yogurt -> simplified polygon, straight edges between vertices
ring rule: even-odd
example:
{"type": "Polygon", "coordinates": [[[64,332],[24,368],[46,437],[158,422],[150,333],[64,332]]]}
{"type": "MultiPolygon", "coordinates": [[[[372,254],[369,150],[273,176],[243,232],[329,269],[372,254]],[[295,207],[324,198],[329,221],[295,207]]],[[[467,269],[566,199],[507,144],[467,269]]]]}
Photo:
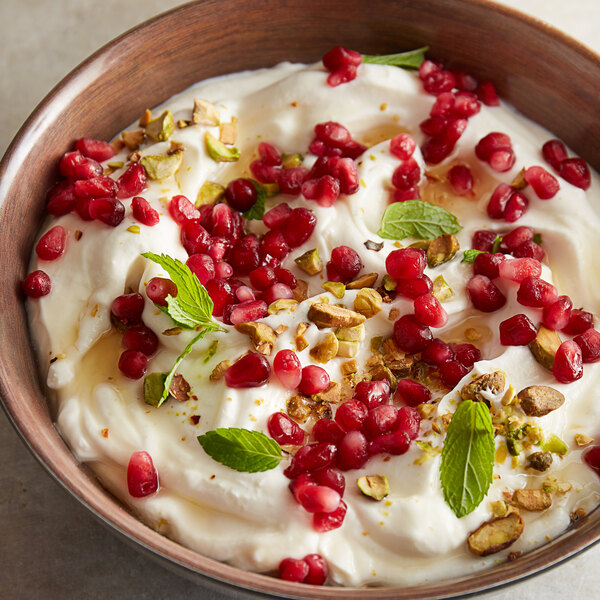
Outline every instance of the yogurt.
{"type": "MultiPolygon", "coordinates": [[[[358,291],[347,290],[342,301],[321,288],[325,275],[306,277],[292,260],[313,247],[327,260],[333,248],[344,244],[359,251],[365,273],[385,274],[385,259],[398,246],[377,236],[398,159],[390,151],[389,140],[400,132],[409,132],[420,146],[424,139],[418,124],[427,118],[436,97],[425,94],[416,74],[391,66],[361,65],[357,79],[332,89],[322,67],[283,63],[273,68],[222,77],[199,83],[153,110],[155,115],[168,108],[176,120],[189,121],[195,98],[206,99],[219,109],[222,123],[238,118],[238,162],[214,162],[205,147],[206,130],[218,137],[218,127],[199,125],[177,128],[167,141],[141,147],[141,155],[164,154],[172,141],[184,146],[183,163],[175,176],[149,185],[142,195],[161,215],[156,227],[140,226],[130,213],[131,199],[125,199],[126,217],[114,228],[70,214],[49,220],[44,231],[59,223],[68,233],[66,253],[52,263],[32,258],[32,269],[43,269],[52,279],[53,292],[27,304],[41,368],[52,397],[59,430],[79,461],[90,466],[101,482],[152,528],[192,549],[245,570],[271,573],[292,548],[296,557],[318,552],[330,566],[330,584],[348,586],[410,586],[473,573],[506,559],[509,552],[526,553],[565,531],[576,511],[590,512],[600,501],[600,478],[584,463],[575,436],[599,437],[600,405],[596,400],[600,376],[597,364],[586,364],[583,379],[563,385],[537,362],[527,347],[500,345],[498,324],[516,313],[525,313],[538,325],[541,311],[517,304],[515,283],[498,283],[508,300],[504,308],[486,315],[474,309],[465,290],[473,266],[459,260],[478,228],[504,233],[514,226],[487,218],[485,207],[497,182],[511,183],[523,167],[544,163],[539,149],[551,135],[507,106],[485,107],[470,120],[452,155],[435,168],[426,167],[418,148],[414,158],[433,175],[420,181],[424,198],[453,212],[463,227],[457,236],[461,249],[453,260],[426,272],[432,279],[442,274],[454,295],[442,304],[450,317],[447,325],[433,333],[447,342],[464,342],[467,328],[481,332],[476,343],[483,357],[454,389],[437,394],[434,412],[421,422],[419,441],[401,456],[374,455],[363,469],[345,472],[347,513],[342,527],[320,534],[313,529],[311,515],[295,502],[283,472],[288,463],[263,473],[239,473],[211,459],[196,438],[213,429],[235,427],[267,432],[267,417],[285,409],[290,393],[273,377],[260,388],[234,389],[208,378],[218,363],[238,357],[250,349],[247,336],[226,325],[228,332],[210,334],[197,343],[179,370],[192,387],[189,401],[169,400],[158,409],[144,403],[142,382],[127,379],[116,369],[122,337],[111,324],[112,299],[131,290],[145,295],[145,286],[152,277],[166,275],[161,267],[140,256],[144,252],[162,253],[186,262],[178,224],[169,216],[168,201],[178,193],[194,200],[206,180],[223,183],[247,175],[259,141],[268,141],[284,153],[307,152],[317,122],[342,122],[368,150],[356,160],[361,184],[358,193],[340,197],[332,208],[304,199],[278,196],[267,200],[267,209],[283,201],[313,210],[318,222],[311,238],[284,261],[284,266],[309,283],[308,297],[294,312],[283,311],[263,319],[272,328],[288,327],[277,337],[271,359],[279,349],[295,348],[296,324],[307,321],[310,304],[321,298],[350,307],[358,291]],[[458,519],[443,499],[439,478],[440,456],[446,432],[438,426],[443,415],[456,411],[461,388],[476,375],[500,370],[506,374],[507,387],[487,400],[500,411],[509,385],[517,391],[532,385],[548,385],[562,392],[567,401],[546,417],[526,419],[540,428],[545,439],[556,434],[569,448],[543,473],[526,468],[525,452],[515,458],[503,452],[504,438],[498,435],[494,479],[483,502],[469,515],[458,519]],[[525,531],[509,549],[486,557],[474,556],[465,541],[518,488],[539,488],[549,476],[560,490],[552,494],[552,507],[541,512],[522,511],[525,531]],[[518,160],[512,169],[499,175],[474,156],[473,149],[479,140],[493,130],[509,134],[518,160]],[[126,471],[131,454],[142,449],[151,454],[161,486],[156,494],[136,500],[128,493],[126,471]],[[476,179],[476,196],[458,198],[442,177],[454,163],[469,164],[476,179]],[[387,476],[391,493],[379,503],[363,495],[354,483],[358,476],[377,473],[387,476]],[[366,249],[365,241],[384,242],[379,252],[366,249]]],[[[530,187],[523,190],[530,208],[516,224],[529,226],[542,236],[546,259],[542,276],[572,298],[573,306],[596,312],[600,289],[600,259],[595,244],[600,227],[598,179],[596,174],[587,193],[561,179],[556,198],[540,201],[530,187]]],[[[146,299],[142,321],[160,337],[159,351],[149,360],[149,371],[167,372],[196,332],[165,335],[174,322],[146,299]]],[[[372,354],[370,339],[391,336],[394,318],[412,312],[412,301],[399,296],[365,322],[366,336],[354,360],[362,371],[372,354]]],[[[297,353],[303,366],[314,363],[308,352],[324,335],[313,325],[305,334],[309,347],[297,353]]],[[[345,358],[336,357],[324,366],[333,381],[342,381],[345,358]]],[[[259,235],[266,230],[259,220],[247,227],[259,235]]],[[[303,164],[309,167],[316,157],[307,153],[303,164]]],[[[125,150],[112,161],[127,159],[125,150]]]]}

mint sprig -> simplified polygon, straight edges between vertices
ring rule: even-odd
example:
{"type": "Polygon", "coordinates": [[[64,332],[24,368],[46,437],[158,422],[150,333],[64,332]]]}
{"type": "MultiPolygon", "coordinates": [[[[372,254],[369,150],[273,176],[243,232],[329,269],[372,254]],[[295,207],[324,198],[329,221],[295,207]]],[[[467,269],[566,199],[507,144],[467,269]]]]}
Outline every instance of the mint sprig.
{"type": "Polygon", "coordinates": [[[197,437],[198,441],[207,454],[216,461],[237,471],[251,473],[268,471],[276,467],[285,457],[279,444],[274,440],[263,433],[239,428],[219,428],[197,437]]]}
{"type": "Polygon", "coordinates": [[[480,250],[474,249],[469,249],[464,252],[463,257],[461,261],[463,263],[467,263],[472,264],[475,260],[478,255],[486,252],[480,250]]]}
{"type": "Polygon", "coordinates": [[[400,53],[385,55],[362,55],[362,62],[365,63],[387,65],[395,66],[407,69],[418,69],[425,59],[425,54],[429,49],[428,45],[414,50],[400,53]]]}
{"type": "Polygon", "coordinates": [[[441,458],[440,473],[441,484],[445,501],[459,518],[471,513],[483,500],[492,482],[495,449],[493,428],[489,410],[485,403],[468,400],[461,403],[454,414],[448,428],[441,458]]]}
{"type": "Polygon", "coordinates": [[[252,179],[250,179],[257,192],[257,199],[254,205],[247,211],[243,213],[243,217],[249,220],[262,220],[265,213],[265,206],[266,198],[267,194],[265,188],[258,182],[252,179]]]}
{"type": "Polygon", "coordinates": [[[501,236],[497,235],[494,241],[492,246],[491,253],[496,253],[498,250],[503,239],[501,236]]]}
{"type": "Polygon", "coordinates": [[[434,239],[440,235],[457,233],[462,229],[456,217],[443,208],[421,200],[410,200],[405,202],[399,202],[389,205],[384,213],[378,235],[386,239],[400,240],[410,237],[416,237],[422,239],[434,239]]]}

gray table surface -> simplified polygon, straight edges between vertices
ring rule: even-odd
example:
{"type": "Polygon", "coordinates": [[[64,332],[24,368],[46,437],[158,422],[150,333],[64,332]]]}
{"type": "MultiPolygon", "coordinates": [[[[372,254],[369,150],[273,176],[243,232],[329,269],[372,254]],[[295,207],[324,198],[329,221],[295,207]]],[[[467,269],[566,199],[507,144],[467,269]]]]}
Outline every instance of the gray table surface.
{"type": "MultiPolygon", "coordinates": [[[[0,419],[0,598],[15,600],[45,599],[68,600],[117,598],[137,600],[154,599],[201,598],[208,600],[244,597],[240,592],[223,593],[209,590],[172,573],[135,551],[103,527],[52,480],[26,449],[2,412],[0,419]]],[[[0,0],[0,155],[4,152],[23,121],[53,85],[82,60],[108,41],[138,23],[181,3],[169,0],[0,0]]],[[[484,595],[487,600],[563,600],[568,597],[589,600],[600,598],[600,545],[550,571],[506,589],[484,595]]],[[[547,21],[600,52],[600,40],[596,34],[600,25],[600,1],[593,0],[503,0],[503,4],[511,5],[547,21]]]]}

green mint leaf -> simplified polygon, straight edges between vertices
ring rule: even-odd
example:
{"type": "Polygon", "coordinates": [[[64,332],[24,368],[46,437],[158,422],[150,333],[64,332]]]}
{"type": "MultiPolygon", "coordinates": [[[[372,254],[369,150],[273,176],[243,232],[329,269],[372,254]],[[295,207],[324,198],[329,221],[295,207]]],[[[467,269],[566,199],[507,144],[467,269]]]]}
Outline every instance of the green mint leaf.
{"type": "Polygon", "coordinates": [[[245,218],[249,220],[261,220],[265,213],[265,204],[267,193],[265,189],[261,184],[256,181],[251,179],[251,181],[255,188],[257,192],[257,199],[255,204],[247,211],[241,215],[245,218]]]}
{"type": "Polygon", "coordinates": [[[486,252],[480,250],[474,249],[469,249],[464,252],[463,258],[461,262],[472,264],[475,260],[478,255],[486,252]]]}
{"type": "Polygon", "coordinates": [[[455,216],[444,209],[422,200],[410,200],[405,202],[399,202],[389,205],[384,213],[378,235],[386,239],[400,240],[410,237],[415,237],[426,240],[433,239],[441,235],[458,233],[462,228],[455,216]]]}
{"type": "Polygon", "coordinates": [[[237,471],[251,473],[267,471],[276,467],[284,457],[282,450],[278,443],[268,436],[260,432],[237,428],[219,428],[197,437],[198,441],[208,455],[216,461],[237,471]]]}
{"type": "Polygon", "coordinates": [[[491,253],[496,253],[498,250],[503,238],[501,236],[497,235],[493,243],[492,250],[491,248],[491,253]]]}
{"type": "Polygon", "coordinates": [[[363,63],[397,66],[402,68],[411,69],[418,69],[425,59],[425,54],[430,48],[426,46],[414,50],[401,53],[386,55],[362,55],[362,59],[363,63]]]}
{"type": "Polygon", "coordinates": [[[542,234],[540,233],[535,233],[533,237],[534,244],[535,243],[539,245],[542,245],[542,234]]]}
{"type": "Polygon", "coordinates": [[[441,484],[445,501],[459,518],[471,513],[483,500],[492,482],[495,450],[494,436],[490,413],[485,403],[468,400],[461,403],[454,414],[448,428],[441,459],[440,472],[441,484]]]}
{"type": "Polygon", "coordinates": [[[199,326],[204,326],[214,322],[212,318],[213,303],[206,290],[189,268],[183,262],[164,254],[159,256],[149,251],[141,255],[160,265],[168,274],[177,287],[178,291],[176,299],[167,295],[167,308],[158,306],[170,316],[180,326],[187,329],[193,329],[199,326]]]}

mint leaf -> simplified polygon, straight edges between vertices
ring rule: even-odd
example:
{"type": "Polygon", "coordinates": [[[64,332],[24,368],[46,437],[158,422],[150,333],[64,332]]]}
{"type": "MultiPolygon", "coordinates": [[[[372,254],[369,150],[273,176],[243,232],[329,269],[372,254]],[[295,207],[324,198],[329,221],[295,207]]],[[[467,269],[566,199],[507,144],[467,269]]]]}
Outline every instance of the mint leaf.
{"type": "Polygon", "coordinates": [[[461,262],[472,264],[475,260],[478,255],[486,252],[480,250],[474,249],[469,249],[464,252],[463,258],[461,262]]]}
{"type": "Polygon", "coordinates": [[[414,50],[401,53],[385,55],[362,55],[362,59],[363,63],[397,66],[402,68],[413,69],[418,69],[425,59],[425,54],[429,49],[428,45],[414,50]]]}
{"type": "Polygon", "coordinates": [[[494,241],[492,246],[491,253],[496,253],[498,250],[503,238],[501,236],[497,235],[494,241]]]}
{"type": "Polygon", "coordinates": [[[535,244],[541,245],[542,243],[542,234],[540,233],[535,233],[533,237],[533,240],[535,244]]]}
{"type": "Polygon", "coordinates": [[[265,213],[265,203],[267,194],[265,188],[261,184],[256,181],[251,179],[251,181],[255,188],[257,192],[257,199],[255,204],[247,211],[243,213],[243,217],[249,220],[261,220],[265,213]]]}
{"type": "Polygon", "coordinates": [[[410,237],[416,237],[422,239],[434,239],[440,235],[457,233],[462,229],[455,216],[444,209],[422,200],[410,200],[405,202],[399,202],[389,205],[384,213],[378,235],[386,239],[400,240],[410,237]]]}
{"type": "Polygon", "coordinates": [[[485,403],[468,400],[461,403],[454,414],[448,428],[441,459],[440,472],[441,484],[445,501],[459,518],[471,513],[483,500],[492,481],[495,449],[493,429],[489,410],[485,403]]]}
{"type": "Polygon", "coordinates": [[[179,260],[163,254],[159,256],[150,252],[141,255],[160,265],[168,274],[179,290],[176,297],[167,296],[168,307],[160,307],[180,326],[187,329],[193,329],[197,327],[215,323],[212,318],[213,303],[205,288],[187,266],[179,260]]]}
{"type": "Polygon", "coordinates": [[[280,445],[270,437],[260,432],[237,428],[219,428],[197,437],[198,441],[208,455],[216,461],[237,471],[253,473],[266,471],[275,468],[284,457],[280,445]]]}

